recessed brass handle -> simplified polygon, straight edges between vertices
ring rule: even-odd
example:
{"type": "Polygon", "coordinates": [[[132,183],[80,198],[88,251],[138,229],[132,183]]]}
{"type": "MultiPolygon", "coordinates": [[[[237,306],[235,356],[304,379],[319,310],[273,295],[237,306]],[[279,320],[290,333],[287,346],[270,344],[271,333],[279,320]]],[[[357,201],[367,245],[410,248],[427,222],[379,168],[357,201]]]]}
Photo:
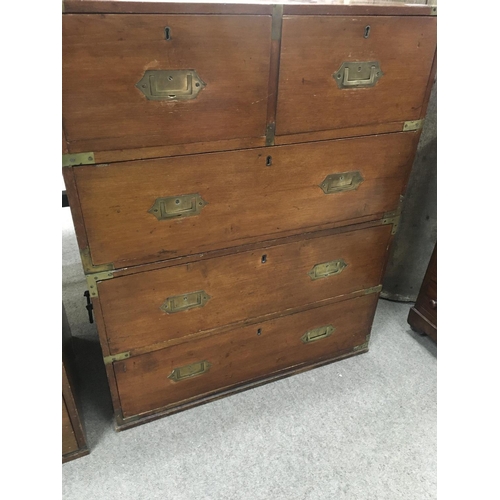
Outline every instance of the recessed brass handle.
{"type": "Polygon", "coordinates": [[[198,362],[192,364],[181,367],[174,368],[170,375],[167,377],[176,382],[201,375],[208,372],[212,364],[205,360],[198,362]]]}
{"type": "Polygon", "coordinates": [[[359,171],[352,171],[350,172],[345,172],[328,175],[319,186],[325,194],[329,194],[353,190],[357,189],[360,184],[364,180],[359,171]]]}
{"type": "Polygon", "coordinates": [[[317,341],[331,336],[335,329],[332,325],[328,325],[317,328],[307,331],[301,338],[302,343],[309,343],[317,341]]]}
{"type": "Polygon", "coordinates": [[[155,216],[159,220],[164,220],[168,219],[186,217],[198,215],[207,203],[198,193],[192,194],[157,198],[155,202],[148,212],[155,216]]]}
{"type": "Polygon", "coordinates": [[[349,80],[349,67],[344,68],[344,73],[343,86],[370,86],[374,83],[375,79],[376,71],[376,67],[371,65],[370,72],[370,77],[367,79],[363,79],[355,80],[357,79],[349,80]]]}
{"type": "Polygon", "coordinates": [[[375,86],[377,82],[383,75],[378,61],[371,61],[367,62],[343,62],[338,71],[333,74],[333,77],[340,89],[353,88],[365,88],[375,86]]]}
{"type": "Polygon", "coordinates": [[[147,70],[140,81],[135,86],[145,95],[148,100],[179,101],[195,99],[200,91],[207,85],[200,78],[195,70],[147,70]]]}
{"type": "Polygon", "coordinates": [[[203,307],[211,297],[203,290],[185,294],[169,297],[165,300],[160,309],[164,312],[168,314],[189,310],[195,308],[203,307]]]}
{"type": "Polygon", "coordinates": [[[340,260],[331,261],[315,265],[312,269],[308,274],[310,276],[311,280],[315,280],[328,277],[334,275],[341,273],[347,266],[347,265],[343,259],[338,259],[340,260]]]}

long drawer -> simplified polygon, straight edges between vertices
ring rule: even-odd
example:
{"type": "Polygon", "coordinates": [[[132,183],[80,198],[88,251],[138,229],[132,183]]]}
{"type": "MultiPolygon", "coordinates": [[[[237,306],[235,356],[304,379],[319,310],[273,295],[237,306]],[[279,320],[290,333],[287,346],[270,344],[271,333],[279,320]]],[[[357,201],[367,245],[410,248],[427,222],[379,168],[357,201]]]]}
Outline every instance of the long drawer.
{"type": "Polygon", "coordinates": [[[182,402],[194,398],[200,398],[209,393],[263,377],[267,377],[284,369],[334,358],[350,352],[355,352],[355,347],[365,349],[376,306],[378,294],[371,294],[254,325],[238,328],[227,332],[153,352],[114,363],[114,369],[123,417],[128,417],[182,402]]]}
{"type": "Polygon", "coordinates": [[[419,135],[411,132],[270,148],[121,163],[101,166],[80,166],[73,169],[93,265],[112,263],[117,268],[200,253],[312,230],[347,224],[395,210],[405,186],[419,135]]]}
{"type": "Polygon", "coordinates": [[[380,282],[391,233],[391,225],[379,225],[374,227],[307,239],[260,249],[115,278],[98,283],[98,292],[106,329],[106,335],[111,355],[167,341],[273,313],[279,313],[330,298],[377,286],[380,282]]]}

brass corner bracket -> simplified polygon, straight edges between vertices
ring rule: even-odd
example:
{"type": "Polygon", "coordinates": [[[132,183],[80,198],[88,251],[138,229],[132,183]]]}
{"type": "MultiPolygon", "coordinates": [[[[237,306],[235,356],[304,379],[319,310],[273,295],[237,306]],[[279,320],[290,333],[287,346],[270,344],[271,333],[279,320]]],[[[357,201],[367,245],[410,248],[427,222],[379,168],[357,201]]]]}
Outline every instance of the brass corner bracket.
{"type": "Polygon", "coordinates": [[[425,119],[420,119],[422,120],[405,121],[403,126],[403,130],[404,132],[415,131],[423,128],[424,120],[425,119]]]}
{"type": "Polygon", "coordinates": [[[283,4],[274,4],[272,8],[272,16],[271,39],[273,40],[281,40],[282,32],[283,7],[283,4]]]}
{"type": "Polygon", "coordinates": [[[62,154],[62,167],[70,167],[82,165],[91,165],[95,164],[95,158],[93,152],[83,152],[85,153],[67,154],[62,154]]]}
{"type": "Polygon", "coordinates": [[[98,282],[110,279],[114,277],[114,272],[108,271],[106,272],[97,273],[86,275],[86,279],[89,291],[91,297],[98,297],[98,285],[97,287],[98,282]]]}
{"type": "Polygon", "coordinates": [[[437,6],[435,6],[431,8],[430,15],[433,16],[437,16],[437,6]]]}
{"type": "Polygon", "coordinates": [[[94,265],[91,257],[90,250],[87,246],[86,248],[80,250],[80,256],[85,275],[89,274],[100,273],[106,271],[114,270],[114,265],[111,263],[108,264],[94,265]]]}
{"type": "Polygon", "coordinates": [[[353,348],[353,351],[368,350],[371,334],[372,333],[368,333],[366,337],[366,339],[364,343],[353,348]]]}
{"type": "Polygon", "coordinates": [[[107,356],[103,358],[104,360],[104,364],[107,365],[112,363],[116,361],[119,361],[127,359],[130,357],[130,351],[126,352],[125,352],[114,355],[107,356]]]}
{"type": "Polygon", "coordinates": [[[268,124],[266,128],[265,141],[265,145],[268,146],[274,146],[275,144],[275,123],[273,122],[268,124]]]}
{"type": "Polygon", "coordinates": [[[382,285],[377,285],[377,286],[369,288],[364,290],[364,294],[367,295],[373,293],[377,293],[381,292],[382,288],[382,285]]]}
{"type": "Polygon", "coordinates": [[[397,208],[393,211],[387,212],[383,215],[382,222],[383,225],[392,224],[393,226],[391,233],[392,235],[396,234],[398,227],[402,210],[402,206],[404,198],[401,194],[399,203],[397,208]]]}

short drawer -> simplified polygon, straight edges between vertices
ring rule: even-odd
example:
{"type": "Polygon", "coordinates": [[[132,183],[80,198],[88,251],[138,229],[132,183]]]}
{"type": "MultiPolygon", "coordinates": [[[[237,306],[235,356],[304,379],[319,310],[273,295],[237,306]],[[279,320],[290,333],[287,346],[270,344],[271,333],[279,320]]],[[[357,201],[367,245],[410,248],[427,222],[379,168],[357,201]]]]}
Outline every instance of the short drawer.
{"type": "Polygon", "coordinates": [[[355,352],[357,348],[365,349],[376,306],[378,293],[364,296],[254,325],[238,328],[228,332],[181,344],[114,363],[114,369],[123,416],[125,418],[202,397],[213,392],[274,374],[280,371],[330,359],[355,352]]]}
{"type": "Polygon", "coordinates": [[[188,263],[114,278],[98,283],[99,300],[105,324],[107,341],[112,355],[206,331],[270,314],[301,308],[308,304],[377,286],[380,282],[393,226],[379,225],[374,227],[302,240],[246,252],[188,263]]]}
{"type": "Polygon", "coordinates": [[[436,48],[436,18],[415,16],[285,16],[283,20],[276,129],[277,135],[293,134],[405,121],[418,120],[423,112],[424,98],[436,48]]]}
{"type": "Polygon", "coordinates": [[[360,221],[381,218],[384,213],[396,209],[406,184],[418,138],[415,133],[398,133],[363,138],[336,140],[298,145],[120,163],[100,166],[82,166],[73,168],[79,200],[70,200],[74,204],[80,204],[93,265],[113,264],[115,268],[163,260],[236,246],[360,221]]]}
{"type": "Polygon", "coordinates": [[[270,63],[271,31],[271,16],[243,15],[118,15],[66,14],[63,18],[63,125],[70,152],[103,151],[173,145],[265,136],[270,63]]]}

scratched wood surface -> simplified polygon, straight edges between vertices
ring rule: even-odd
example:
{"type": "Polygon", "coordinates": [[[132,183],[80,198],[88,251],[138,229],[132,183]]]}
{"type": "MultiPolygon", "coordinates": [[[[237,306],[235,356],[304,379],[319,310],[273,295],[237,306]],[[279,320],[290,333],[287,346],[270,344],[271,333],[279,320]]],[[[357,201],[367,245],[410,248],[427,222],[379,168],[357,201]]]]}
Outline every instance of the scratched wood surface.
{"type": "Polygon", "coordinates": [[[173,404],[246,381],[271,375],[281,369],[301,364],[334,357],[338,353],[349,350],[364,343],[370,330],[377,301],[378,293],[365,296],[250,326],[238,328],[229,332],[146,354],[115,363],[114,367],[124,417],[173,404]],[[206,373],[179,381],[172,380],[169,376],[175,368],[182,367],[207,360],[211,365],[206,373]],[[301,338],[308,330],[330,325],[336,329],[331,336],[304,345],[301,338]]]}
{"type": "Polygon", "coordinates": [[[270,247],[259,250],[205,260],[107,280],[99,283],[99,301],[105,321],[106,333],[111,354],[183,337],[203,331],[312,303],[378,285],[381,281],[392,226],[384,225],[371,228],[270,247]],[[177,312],[164,312],[160,308],[167,299],[203,290],[209,298],[203,306],[177,312]],[[342,259],[347,266],[340,273],[312,281],[308,273],[317,265],[342,259]]]}
{"type": "Polygon", "coordinates": [[[323,225],[343,221],[346,226],[352,219],[393,210],[398,206],[400,196],[406,184],[419,134],[410,132],[396,134],[241,151],[112,164],[100,167],[86,166],[73,168],[87,236],[94,264],[113,262],[116,268],[172,258],[264,240],[286,231],[298,233],[323,225]],[[157,198],[198,193],[207,203],[196,216],[159,220],[149,212],[157,198]],[[329,174],[358,171],[364,179],[356,190],[325,194],[320,185],[329,174]]]}
{"type": "Polygon", "coordinates": [[[419,119],[424,105],[425,94],[436,47],[436,17],[375,17],[285,16],[283,20],[276,128],[277,135],[295,134],[309,132],[419,119]],[[368,88],[339,89],[332,75],[339,70],[343,62],[365,62],[378,61],[383,74],[374,87],[368,88]],[[367,26],[371,27],[368,38],[363,37],[367,26]]]}
{"type": "Polygon", "coordinates": [[[70,152],[128,149],[234,139],[265,136],[271,38],[271,16],[104,15],[80,14],[63,16],[63,125],[70,152]],[[148,100],[136,86],[147,70],[169,70],[194,69],[206,85],[194,100],[175,102],[148,100]],[[166,40],[165,27],[170,27],[170,40],[166,40]]]}

